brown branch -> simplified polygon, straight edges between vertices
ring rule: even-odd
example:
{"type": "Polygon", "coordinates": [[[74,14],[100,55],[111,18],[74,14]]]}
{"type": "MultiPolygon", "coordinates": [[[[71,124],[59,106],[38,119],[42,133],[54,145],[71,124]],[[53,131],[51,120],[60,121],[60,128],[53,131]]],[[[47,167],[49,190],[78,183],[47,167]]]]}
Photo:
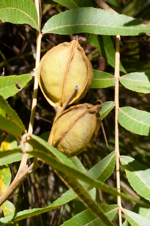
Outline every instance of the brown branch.
{"type": "Polygon", "coordinates": [[[107,6],[107,2],[106,4],[103,0],[95,0],[95,1],[99,7],[113,13],[118,14],[115,10],[113,10],[108,4],[107,6]]]}
{"type": "MultiPolygon", "coordinates": [[[[27,164],[28,156],[27,150],[28,152],[30,145],[28,144],[25,145],[25,149],[19,168],[16,177],[7,189],[0,197],[0,205],[5,202],[5,201],[21,184],[29,174],[32,169],[33,169],[34,165],[34,162],[29,168],[27,164]]],[[[36,77],[35,75],[34,80],[33,96],[32,101],[31,112],[28,130],[28,134],[32,134],[33,133],[33,129],[35,114],[37,102],[38,85],[37,76],[36,77]]],[[[35,0],[35,4],[37,12],[38,18],[38,26],[37,41],[36,58],[35,67],[37,68],[39,64],[40,60],[40,56],[41,44],[42,35],[40,31],[41,25],[40,7],[41,1],[39,0],[35,0]]],[[[37,166],[36,163],[35,165],[37,166]]]]}

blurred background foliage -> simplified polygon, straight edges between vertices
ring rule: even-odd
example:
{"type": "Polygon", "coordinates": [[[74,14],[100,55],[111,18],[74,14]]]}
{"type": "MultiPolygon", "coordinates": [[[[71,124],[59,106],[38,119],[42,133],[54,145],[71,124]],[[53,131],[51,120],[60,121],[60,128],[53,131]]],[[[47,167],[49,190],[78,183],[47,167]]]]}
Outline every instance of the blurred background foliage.
{"type": "MultiPolygon", "coordinates": [[[[5,76],[22,74],[27,73],[31,73],[35,66],[36,31],[27,25],[16,25],[8,23],[0,23],[0,74],[5,73],[5,76]]],[[[31,175],[15,193],[11,198],[17,209],[20,210],[37,207],[42,207],[46,206],[52,202],[68,189],[65,186],[49,166],[43,164],[35,173],[31,175]]],[[[134,37],[121,37],[121,61],[127,73],[132,72],[149,70],[150,60],[150,35],[143,35],[134,37]]],[[[114,111],[112,110],[108,116],[103,121],[103,123],[109,146],[108,149],[101,129],[96,140],[86,148],[85,152],[79,155],[79,158],[87,170],[114,150],[114,111]]],[[[150,168],[150,144],[149,137],[141,136],[131,133],[120,127],[120,154],[132,156],[150,168]]],[[[58,209],[33,218],[21,221],[18,225],[49,225],[58,226],[71,217],[77,211],[76,204],[72,202],[58,209]]],[[[141,1],[135,0],[108,0],[109,5],[120,13],[140,19],[147,23],[150,19],[150,0],[145,0],[141,1]]],[[[38,103],[35,120],[34,133],[39,136],[46,132],[50,131],[55,112],[54,109],[47,103],[39,88],[38,95],[38,103]]],[[[9,103],[17,112],[27,128],[29,120],[32,96],[32,90],[33,80],[20,93],[8,99],[9,103]]],[[[120,106],[131,106],[149,112],[150,106],[150,94],[139,94],[126,89],[120,84],[120,106]]],[[[79,34],[80,38],[80,43],[84,48],[87,55],[91,61],[94,69],[108,72],[114,74],[114,69],[109,65],[104,57],[100,55],[98,49],[87,42],[86,34],[79,34]]],[[[104,89],[91,89],[86,96],[80,103],[86,102],[95,104],[96,100],[109,101],[114,101],[114,87],[104,89]]],[[[42,40],[41,56],[47,51],[54,46],[65,41],[70,41],[73,36],[69,36],[52,34],[46,34],[42,40]]],[[[42,22],[43,24],[52,16],[66,10],[66,8],[50,0],[42,0],[42,9],[43,15],[42,22]]],[[[117,203],[113,196],[109,196],[97,190],[97,201],[101,203],[117,203]]],[[[121,178],[122,190],[131,190],[123,172],[121,178]]],[[[11,166],[12,177],[16,174],[18,167],[18,163],[14,163],[11,166]]],[[[108,185],[115,186],[115,174],[107,180],[108,185]]],[[[1,141],[5,140],[6,134],[2,132],[1,137],[1,141]]],[[[130,209],[130,203],[124,202],[125,207],[130,209]]],[[[113,42],[115,43],[115,37],[111,37],[113,42]]]]}

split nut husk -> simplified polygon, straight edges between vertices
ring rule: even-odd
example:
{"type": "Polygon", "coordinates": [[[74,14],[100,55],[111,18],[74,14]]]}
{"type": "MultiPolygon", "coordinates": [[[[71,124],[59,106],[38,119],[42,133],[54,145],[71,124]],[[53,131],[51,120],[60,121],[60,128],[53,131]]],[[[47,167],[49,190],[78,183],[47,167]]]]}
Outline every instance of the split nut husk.
{"type": "Polygon", "coordinates": [[[84,97],[87,92],[92,84],[93,76],[93,71],[92,66],[83,49],[78,42],[77,39],[70,42],[65,42],[58,45],[49,50],[43,57],[40,62],[38,70],[38,82],[41,89],[44,95],[47,100],[52,106],[56,108],[63,105],[68,100],[76,86],[78,89],[74,96],[70,101],[69,104],[73,103],[84,97]]]}
{"type": "Polygon", "coordinates": [[[91,141],[93,139],[96,137],[100,127],[101,121],[99,112],[101,108],[101,105],[97,105],[95,106],[90,104],[84,103],[86,104],[82,104],[71,107],[63,112],[54,122],[48,142],[50,144],[69,157],[75,156],[76,155],[83,151],[83,150],[91,141]]]}

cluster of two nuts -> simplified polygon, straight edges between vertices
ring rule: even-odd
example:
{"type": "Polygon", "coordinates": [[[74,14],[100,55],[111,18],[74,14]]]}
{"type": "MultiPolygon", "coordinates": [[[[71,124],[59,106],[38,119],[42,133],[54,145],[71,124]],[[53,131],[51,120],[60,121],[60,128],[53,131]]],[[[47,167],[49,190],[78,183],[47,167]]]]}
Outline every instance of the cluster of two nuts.
{"type": "Polygon", "coordinates": [[[57,112],[51,131],[48,143],[55,147],[69,157],[79,154],[92,139],[96,136],[98,131],[100,127],[100,114],[99,116],[100,105],[93,106],[93,105],[87,103],[73,106],[65,110],[66,106],[74,103],[78,101],[85,96],[90,87],[92,83],[93,77],[93,71],[92,66],[83,49],[79,44],[77,38],[69,43],[65,42],[53,48],[46,53],[41,60],[38,71],[38,79],[39,85],[47,101],[55,108],[57,112]]]}

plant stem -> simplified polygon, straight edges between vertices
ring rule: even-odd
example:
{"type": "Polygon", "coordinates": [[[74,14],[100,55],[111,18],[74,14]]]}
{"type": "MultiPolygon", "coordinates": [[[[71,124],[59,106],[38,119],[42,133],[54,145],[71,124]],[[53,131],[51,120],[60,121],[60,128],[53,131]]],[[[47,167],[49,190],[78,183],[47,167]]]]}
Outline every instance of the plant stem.
{"type": "MultiPolygon", "coordinates": [[[[5,192],[1,195],[0,200],[0,205],[19,187],[22,182],[27,176],[30,172],[30,171],[34,166],[34,164],[32,164],[29,168],[27,164],[28,154],[26,153],[29,149],[30,145],[27,143],[26,143],[24,153],[18,170],[17,174],[15,178],[11,184],[5,192]]],[[[35,4],[37,12],[38,18],[38,27],[39,29],[37,33],[36,55],[36,59],[35,66],[37,68],[39,64],[40,60],[40,56],[41,44],[42,35],[40,31],[41,27],[41,15],[40,17],[41,1],[39,0],[35,0],[35,4]]],[[[28,134],[32,134],[33,132],[34,121],[36,108],[37,102],[38,84],[37,76],[35,76],[34,79],[33,95],[32,102],[30,119],[28,129],[28,134]]]]}
{"type": "MultiPolygon", "coordinates": [[[[120,185],[120,169],[119,164],[120,160],[119,143],[119,127],[118,122],[119,104],[119,87],[120,69],[120,37],[118,34],[116,37],[116,45],[115,62],[115,75],[114,75],[116,79],[115,90],[115,143],[116,161],[116,177],[117,189],[119,193],[121,192],[120,185]]],[[[103,9],[107,10],[116,14],[118,13],[114,10],[108,5],[103,1],[105,0],[95,0],[96,4],[103,9]]],[[[117,196],[117,203],[119,207],[118,213],[119,219],[119,226],[122,226],[122,218],[121,213],[122,209],[121,198],[120,196],[117,196]]]]}
{"type": "MultiPolygon", "coordinates": [[[[36,53],[36,57],[35,68],[37,68],[39,64],[40,60],[40,56],[41,44],[42,35],[40,31],[41,27],[41,15],[40,17],[41,1],[39,0],[35,0],[35,4],[37,12],[38,18],[38,25],[39,31],[37,33],[36,53]]],[[[34,121],[36,109],[37,101],[38,87],[38,83],[37,76],[35,76],[34,79],[33,95],[32,100],[31,112],[29,124],[28,129],[28,134],[32,134],[33,132],[34,121]]],[[[28,155],[27,153],[24,153],[19,168],[18,172],[16,176],[16,178],[18,174],[22,168],[26,165],[28,157],[28,155]]],[[[28,144],[26,144],[25,148],[25,152],[27,152],[29,149],[30,145],[28,144]]]]}
{"type": "MultiPolygon", "coordinates": [[[[115,89],[115,143],[116,161],[116,177],[117,189],[119,193],[120,191],[120,175],[119,162],[120,158],[119,145],[119,127],[118,122],[119,104],[119,85],[120,69],[119,71],[120,65],[120,37],[118,34],[116,37],[116,45],[115,62],[115,76],[116,80],[115,89]]],[[[119,196],[117,196],[117,203],[119,207],[118,213],[119,217],[119,226],[122,226],[122,219],[121,212],[122,208],[121,201],[121,197],[119,196]]]]}
{"type": "Polygon", "coordinates": [[[112,9],[109,5],[106,5],[108,4],[103,1],[105,0],[95,0],[95,1],[100,8],[101,6],[101,8],[114,13],[118,13],[116,11],[112,9]]]}

